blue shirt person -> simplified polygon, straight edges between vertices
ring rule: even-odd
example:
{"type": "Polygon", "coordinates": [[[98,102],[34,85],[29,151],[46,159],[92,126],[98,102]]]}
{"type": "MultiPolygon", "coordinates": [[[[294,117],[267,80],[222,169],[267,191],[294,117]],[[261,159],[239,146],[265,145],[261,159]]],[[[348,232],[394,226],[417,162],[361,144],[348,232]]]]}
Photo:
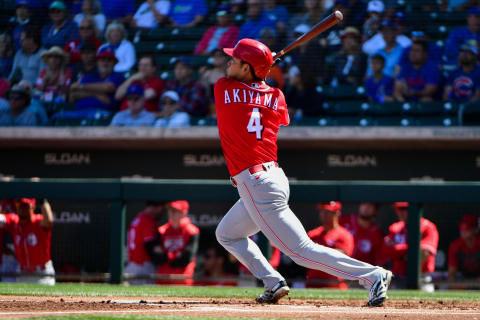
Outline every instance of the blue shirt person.
{"type": "Polygon", "coordinates": [[[262,1],[258,0],[248,0],[247,15],[248,16],[247,20],[240,28],[238,39],[249,38],[258,40],[260,36],[260,32],[264,27],[276,28],[276,21],[272,19],[265,13],[262,7],[262,1]]]}
{"type": "Polygon", "coordinates": [[[144,109],[145,100],[144,95],[144,90],[142,85],[138,83],[132,83],[127,89],[126,93],[128,108],[129,109],[118,112],[113,118],[110,126],[126,126],[130,127],[145,126],[152,126],[155,121],[155,116],[153,113],[149,112],[144,109]]]}
{"type": "Polygon", "coordinates": [[[49,14],[51,22],[42,28],[42,41],[43,47],[47,49],[53,46],[58,46],[62,48],[71,40],[75,39],[79,37],[77,24],[68,18],[68,13],[66,5],[61,1],[53,1],[49,8],[49,14]]]}
{"type": "Polygon", "coordinates": [[[477,62],[478,50],[477,45],[466,42],[460,49],[457,68],[449,74],[444,92],[444,100],[451,100],[457,102],[465,102],[475,100],[480,98],[480,68],[477,62]]]}
{"type": "Polygon", "coordinates": [[[31,103],[32,99],[31,86],[29,82],[25,81],[22,81],[12,87],[7,96],[8,102],[0,97],[0,126],[41,126],[46,124],[48,119],[45,111],[42,107],[35,106],[31,103]]]}
{"type": "Polygon", "coordinates": [[[100,0],[101,2],[103,12],[105,16],[109,22],[113,20],[120,20],[120,22],[129,22],[129,21],[135,12],[135,5],[133,0],[100,0]]]}
{"type": "Polygon", "coordinates": [[[372,75],[366,78],[365,83],[366,94],[369,100],[376,103],[381,103],[389,101],[393,101],[393,88],[394,82],[393,78],[383,73],[383,68],[385,63],[385,59],[382,55],[378,54],[371,57],[370,64],[370,68],[372,71],[372,75]]]}
{"type": "Polygon", "coordinates": [[[193,26],[197,24],[202,21],[208,10],[206,4],[204,0],[176,0],[170,5],[170,10],[168,16],[172,22],[173,26],[177,26],[188,27],[193,26]]]}

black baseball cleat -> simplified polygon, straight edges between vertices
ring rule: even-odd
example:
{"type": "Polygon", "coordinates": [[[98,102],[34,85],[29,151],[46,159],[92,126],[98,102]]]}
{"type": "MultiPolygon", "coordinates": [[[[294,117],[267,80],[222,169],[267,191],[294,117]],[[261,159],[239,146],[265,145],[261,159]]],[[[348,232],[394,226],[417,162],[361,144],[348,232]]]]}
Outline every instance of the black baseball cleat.
{"type": "Polygon", "coordinates": [[[276,304],[281,298],[289,294],[290,289],[287,284],[284,280],[282,280],[277,283],[273,288],[269,290],[265,290],[265,292],[261,295],[256,298],[256,302],[258,303],[269,304],[276,304]]]}
{"type": "Polygon", "coordinates": [[[387,291],[392,279],[393,275],[391,271],[385,270],[380,278],[374,283],[370,290],[369,295],[369,300],[366,306],[371,306],[378,307],[382,306],[384,301],[387,299],[387,291]]]}

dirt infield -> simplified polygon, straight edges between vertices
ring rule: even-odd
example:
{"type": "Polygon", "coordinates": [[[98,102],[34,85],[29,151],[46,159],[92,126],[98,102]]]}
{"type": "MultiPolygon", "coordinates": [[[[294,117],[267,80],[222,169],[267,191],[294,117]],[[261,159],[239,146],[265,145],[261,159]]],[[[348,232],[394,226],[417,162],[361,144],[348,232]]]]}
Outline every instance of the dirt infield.
{"type": "Polygon", "coordinates": [[[468,302],[406,300],[388,300],[384,307],[374,308],[364,306],[365,301],[353,300],[298,300],[286,298],[280,301],[279,305],[260,305],[246,299],[176,298],[108,297],[41,297],[19,296],[0,296],[0,319],[16,319],[39,316],[53,316],[98,314],[109,315],[119,314],[152,315],[204,316],[215,317],[259,318],[263,317],[274,318],[307,319],[446,319],[450,320],[461,319],[480,320],[480,301],[468,302]]]}

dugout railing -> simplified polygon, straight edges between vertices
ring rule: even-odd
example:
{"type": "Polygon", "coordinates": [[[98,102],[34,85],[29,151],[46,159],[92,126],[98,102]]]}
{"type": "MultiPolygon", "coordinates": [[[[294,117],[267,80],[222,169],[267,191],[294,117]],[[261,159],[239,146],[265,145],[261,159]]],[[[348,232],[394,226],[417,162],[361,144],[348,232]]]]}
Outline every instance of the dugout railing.
{"type": "MultiPolygon", "coordinates": [[[[121,283],[123,278],[124,249],[126,233],[126,203],[130,200],[153,200],[164,201],[174,199],[184,199],[194,201],[235,201],[239,196],[228,180],[140,180],[108,179],[34,179],[13,179],[8,181],[0,181],[0,198],[8,198],[27,197],[80,200],[81,199],[111,201],[110,213],[111,217],[110,233],[111,237],[109,270],[111,283],[121,283]]],[[[351,182],[339,181],[292,181],[290,184],[291,190],[290,202],[313,202],[334,200],[348,202],[359,202],[364,201],[380,202],[410,201],[408,220],[408,251],[407,288],[418,289],[420,285],[420,219],[422,215],[422,203],[480,203],[480,182],[410,182],[360,181],[351,182]]]]}

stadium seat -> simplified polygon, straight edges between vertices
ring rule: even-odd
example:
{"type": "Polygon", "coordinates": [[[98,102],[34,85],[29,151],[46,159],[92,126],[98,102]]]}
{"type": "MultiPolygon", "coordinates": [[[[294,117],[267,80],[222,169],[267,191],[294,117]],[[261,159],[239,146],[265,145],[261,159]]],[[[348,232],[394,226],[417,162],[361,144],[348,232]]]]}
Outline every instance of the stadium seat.
{"type": "Polygon", "coordinates": [[[371,126],[373,123],[372,119],[368,117],[356,116],[358,117],[352,116],[340,116],[332,118],[333,121],[332,121],[335,126],[371,126]]]}
{"type": "Polygon", "coordinates": [[[344,101],[330,102],[324,103],[324,109],[328,114],[335,115],[356,115],[365,114],[371,108],[371,104],[365,101],[360,100],[358,101],[344,101]]]}
{"type": "Polygon", "coordinates": [[[197,42],[195,41],[161,41],[157,42],[149,41],[142,41],[135,44],[137,54],[154,53],[165,53],[188,54],[193,54],[193,52],[197,42]]]}
{"type": "Polygon", "coordinates": [[[441,116],[426,116],[424,117],[417,117],[413,118],[414,124],[417,126],[441,126],[443,127],[458,126],[458,121],[457,117],[441,116]]]}
{"type": "Polygon", "coordinates": [[[442,23],[447,25],[454,26],[461,26],[466,24],[466,15],[467,17],[466,11],[458,11],[442,12],[432,11],[434,12],[430,12],[430,18],[433,23],[438,24],[442,23]]]}
{"type": "Polygon", "coordinates": [[[411,103],[411,108],[407,110],[405,110],[405,114],[408,115],[414,115],[412,116],[421,115],[439,115],[443,113],[444,111],[444,103],[440,101],[432,101],[430,102],[419,102],[412,104],[411,103]]]}
{"type": "Polygon", "coordinates": [[[466,103],[459,106],[459,121],[461,125],[466,126],[476,125],[480,125],[480,101],[466,103]]]}
{"type": "Polygon", "coordinates": [[[442,25],[428,24],[430,25],[426,26],[427,31],[426,31],[429,35],[431,39],[436,40],[442,39],[446,39],[449,33],[453,27],[451,26],[446,25],[442,25]]]}
{"type": "Polygon", "coordinates": [[[344,85],[340,85],[338,86],[318,86],[316,91],[324,96],[326,100],[365,100],[365,91],[364,87],[360,86],[344,85]]]}
{"type": "Polygon", "coordinates": [[[91,120],[87,119],[73,119],[59,118],[55,120],[54,121],[54,126],[58,127],[73,126],[90,126],[91,124],[91,120]]]}
{"type": "Polygon", "coordinates": [[[398,116],[404,114],[404,113],[412,108],[412,103],[406,102],[386,102],[377,104],[373,105],[372,108],[370,108],[368,113],[374,115],[382,115],[380,116],[394,115],[398,116]]]}
{"type": "Polygon", "coordinates": [[[378,126],[412,126],[415,124],[413,120],[413,119],[407,117],[397,116],[385,116],[381,117],[377,117],[373,118],[372,123],[373,125],[378,126]]]}

